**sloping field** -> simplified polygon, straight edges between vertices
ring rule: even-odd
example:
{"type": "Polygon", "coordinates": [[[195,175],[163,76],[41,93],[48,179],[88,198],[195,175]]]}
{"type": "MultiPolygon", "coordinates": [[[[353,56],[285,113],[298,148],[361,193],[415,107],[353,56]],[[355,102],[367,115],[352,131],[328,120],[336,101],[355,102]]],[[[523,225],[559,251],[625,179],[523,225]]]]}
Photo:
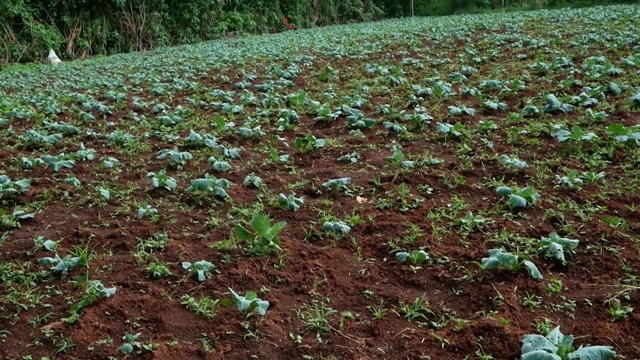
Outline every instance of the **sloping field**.
{"type": "Polygon", "coordinates": [[[558,352],[559,358],[531,355],[529,359],[565,359],[572,352],[553,330],[575,336],[573,347],[600,345],[606,347],[581,349],[573,358],[608,359],[613,352],[631,359],[640,357],[639,283],[640,279],[640,6],[630,6],[393,21],[286,33],[43,66],[29,70],[0,73],[0,251],[0,358],[8,359],[515,359],[536,347],[558,352]]]}

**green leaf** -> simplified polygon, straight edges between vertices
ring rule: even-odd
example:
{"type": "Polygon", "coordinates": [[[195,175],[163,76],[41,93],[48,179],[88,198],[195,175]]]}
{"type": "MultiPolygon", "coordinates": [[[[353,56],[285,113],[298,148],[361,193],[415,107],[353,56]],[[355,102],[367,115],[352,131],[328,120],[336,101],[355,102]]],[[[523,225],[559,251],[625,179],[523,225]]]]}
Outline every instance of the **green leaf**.
{"type": "Polygon", "coordinates": [[[497,258],[491,257],[487,258],[484,258],[481,260],[483,268],[488,269],[495,269],[499,268],[500,264],[500,262],[497,258]]]}
{"type": "Polygon", "coordinates": [[[238,224],[235,228],[236,235],[242,240],[245,241],[253,241],[255,237],[254,234],[253,234],[238,224]]]}
{"type": "Polygon", "coordinates": [[[528,203],[526,199],[521,196],[513,194],[511,194],[508,201],[506,202],[512,207],[517,207],[515,208],[522,207],[526,207],[528,203]]]}
{"type": "Polygon", "coordinates": [[[99,192],[102,196],[108,200],[110,199],[110,193],[109,189],[101,188],[100,187],[99,192]]]}
{"type": "Polygon", "coordinates": [[[220,304],[225,307],[231,307],[235,305],[236,303],[237,302],[233,299],[225,298],[221,300],[220,299],[220,304]]]}
{"type": "Polygon", "coordinates": [[[259,314],[264,316],[266,313],[270,304],[268,303],[270,302],[263,300],[261,300],[257,302],[258,306],[258,310],[259,314]]]}
{"type": "Polygon", "coordinates": [[[557,345],[561,343],[565,337],[561,332],[560,330],[560,326],[557,326],[549,332],[545,337],[555,345],[557,345]]]}
{"type": "Polygon", "coordinates": [[[555,353],[559,350],[558,349],[554,342],[548,338],[538,334],[529,334],[524,336],[521,352],[523,355],[529,353],[537,351],[541,351],[555,353]]]}
{"type": "Polygon", "coordinates": [[[543,277],[541,273],[534,263],[531,263],[533,262],[527,260],[523,260],[524,265],[528,268],[530,275],[534,278],[539,280],[544,278],[543,277]]]}
{"type": "Polygon", "coordinates": [[[535,350],[537,351],[530,352],[522,355],[522,360],[563,360],[561,357],[555,354],[549,353],[543,350],[535,350]]]}
{"type": "Polygon", "coordinates": [[[607,360],[614,357],[616,354],[610,346],[591,346],[587,347],[581,347],[577,350],[569,354],[569,359],[590,360],[607,360]]]}
{"type": "Polygon", "coordinates": [[[252,300],[257,299],[257,295],[256,293],[252,291],[248,291],[245,295],[245,298],[248,300],[252,300]]]}
{"type": "Polygon", "coordinates": [[[54,241],[50,240],[46,240],[43,244],[43,247],[48,250],[51,251],[55,250],[57,243],[54,241]]]}
{"type": "Polygon", "coordinates": [[[217,186],[215,187],[214,188],[214,194],[219,197],[222,198],[226,198],[228,197],[228,193],[221,187],[217,186]]]}
{"type": "Polygon", "coordinates": [[[198,279],[201,283],[202,282],[206,280],[206,278],[204,270],[197,270],[198,279]]]}
{"type": "Polygon", "coordinates": [[[496,189],[497,194],[504,197],[508,196],[512,194],[512,189],[509,187],[503,186],[501,186],[496,189]]]}
{"type": "Polygon", "coordinates": [[[127,355],[132,353],[133,351],[133,346],[127,342],[120,347],[120,351],[124,354],[127,355]]]}
{"type": "Polygon", "coordinates": [[[269,235],[273,235],[272,236],[277,234],[285,227],[287,223],[285,221],[281,221],[275,224],[271,228],[269,232],[269,235]]]}
{"type": "Polygon", "coordinates": [[[404,262],[408,258],[410,254],[407,252],[400,252],[396,253],[396,259],[400,262],[404,262]]]}
{"type": "Polygon", "coordinates": [[[268,217],[264,215],[260,214],[256,214],[252,217],[251,224],[251,225],[254,230],[258,235],[263,236],[268,234],[270,229],[270,221],[268,217]]]}

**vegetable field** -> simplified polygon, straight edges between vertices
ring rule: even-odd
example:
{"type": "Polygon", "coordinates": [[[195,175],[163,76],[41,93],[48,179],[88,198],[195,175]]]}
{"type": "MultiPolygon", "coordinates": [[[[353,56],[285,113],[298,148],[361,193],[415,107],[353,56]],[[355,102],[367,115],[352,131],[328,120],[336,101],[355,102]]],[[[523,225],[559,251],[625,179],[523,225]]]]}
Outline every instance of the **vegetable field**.
{"type": "Polygon", "coordinates": [[[10,359],[520,359],[609,359],[615,354],[630,359],[640,357],[640,262],[640,5],[564,10],[397,20],[252,37],[0,72],[0,358],[10,359]]]}

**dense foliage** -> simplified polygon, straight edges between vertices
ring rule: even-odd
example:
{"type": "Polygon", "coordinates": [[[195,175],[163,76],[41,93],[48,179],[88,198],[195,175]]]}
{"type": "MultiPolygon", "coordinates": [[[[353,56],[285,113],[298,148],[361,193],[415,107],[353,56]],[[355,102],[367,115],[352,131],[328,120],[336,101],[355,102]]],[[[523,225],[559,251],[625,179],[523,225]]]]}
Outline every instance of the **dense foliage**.
{"type": "Polygon", "coordinates": [[[384,18],[408,16],[412,13],[417,16],[444,15],[462,11],[482,10],[509,7],[547,7],[588,4],[596,2],[625,2],[625,0],[278,0],[111,0],[102,1],[70,0],[50,1],[46,0],[5,0],[0,3],[0,63],[43,61],[50,47],[67,59],[80,58],[98,54],[109,54],[149,49],[160,46],[183,44],[246,33],[265,33],[327,25],[376,20],[384,18]]]}

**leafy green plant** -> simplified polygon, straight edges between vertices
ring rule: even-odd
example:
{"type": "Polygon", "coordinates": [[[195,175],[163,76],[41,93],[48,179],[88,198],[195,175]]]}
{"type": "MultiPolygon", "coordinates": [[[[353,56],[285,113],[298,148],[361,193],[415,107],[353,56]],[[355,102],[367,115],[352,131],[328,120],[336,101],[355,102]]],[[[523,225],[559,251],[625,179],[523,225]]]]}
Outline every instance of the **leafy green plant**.
{"type": "Polygon", "coordinates": [[[571,239],[559,236],[556,232],[549,233],[549,237],[542,237],[540,241],[541,249],[546,257],[552,258],[560,262],[565,266],[566,262],[565,253],[572,257],[575,253],[574,249],[579,245],[579,240],[575,239],[571,239]]]}
{"type": "Polygon", "coordinates": [[[613,358],[616,354],[610,346],[589,346],[585,347],[581,346],[577,349],[573,346],[574,337],[571,335],[563,335],[560,331],[559,325],[545,336],[537,334],[529,334],[524,336],[521,352],[523,360],[559,360],[580,359],[605,360],[613,358]]]}
{"type": "Polygon", "coordinates": [[[612,317],[614,321],[620,320],[628,317],[633,311],[633,307],[627,306],[622,305],[619,299],[614,298],[609,301],[610,305],[608,311],[612,317]]]}
{"type": "Polygon", "coordinates": [[[487,270],[498,269],[506,269],[510,271],[517,272],[521,270],[523,265],[527,268],[530,276],[538,280],[542,279],[543,277],[536,265],[530,261],[518,255],[514,255],[508,252],[506,252],[500,249],[489,249],[489,257],[484,258],[481,260],[482,268],[487,270]]]}
{"type": "Polygon", "coordinates": [[[177,182],[174,178],[169,176],[163,168],[157,174],[153,172],[150,172],[144,177],[151,180],[150,188],[155,189],[161,187],[166,189],[172,191],[177,189],[177,182]]]}
{"type": "Polygon", "coordinates": [[[29,187],[31,183],[32,179],[11,180],[8,176],[4,175],[0,175],[0,201],[6,200],[13,199],[16,195],[24,193],[29,187]]]}
{"type": "Polygon", "coordinates": [[[510,157],[506,155],[503,154],[499,156],[499,158],[500,162],[506,167],[528,168],[529,167],[527,163],[518,159],[518,158],[514,157],[510,157]]]}
{"type": "Polygon", "coordinates": [[[348,185],[351,184],[351,180],[350,176],[345,178],[331,179],[322,184],[322,186],[328,189],[335,190],[346,190],[348,189],[348,185]]]}
{"type": "Polygon", "coordinates": [[[260,315],[264,316],[270,305],[268,301],[262,300],[258,298],[256,293],[252,291],[248,291],[244,296],[237,294],[233,289],[228,288],[232,295],[232,299],[223,299],[221,303],[224,306],[231,306],[235,305],[239,311],[244,312],[248,310],[254,310],[260,315]]]}
{"type": "Polygon", "coordinates": [[[556,138],[560,143],[569,141],[576,142],[582,141],[586,142],[590,142],[599,137],[593,132],[586,132],[581,129],[579,125],[574,125],[571,131],[564,129],[560,126],[556,127],[557,131],[556,134],[556,138]]]}
{"type": "Polygon", "coordinates": [[[38,264],[45,266],[54,265],[49,269],[55,272],[62,274],[63,277],[67,275],[69,271],[79,266],[83,265],[81,262],[82,258],[78,256],[73,256],[68,254],[62,259],[57,253],[52,257],[45,257],[38,259],[38,264]]]}
{"type": "Polygon", "coordinates": [[[397,252],[395,256],[398,261],[402,263],[408,260],[411,264],[415,265],[423,262],[427,262],[430,258],[429,254],[423,250],[414,250],[411,252],[397,252]]]}
{"type": "Polygon", "coordinates": [[[182,262],[182,268],[188,271],[190,276],[196,276],[198,281],[202,282],[212,277],[212,271],[215,271],[216,268],[215,265],[208,261],[204,260],[201,260],[195,263],[186,262],[182,262]]]}
{"type": "Polygon", "coordinates": [[[640,146],[640,129],[636,128],[628,127],[623,124],[617,123],[609,125],[606,129],[606,132],[611,136],[618,142],[625,143],[631,140],[635,142],[635,146],[636,145],[640,146]]]}
{"type": "Polygon", "coordinates": [[[169,166],[175,167],[181,169],[186,166],[187,162],[193,159],[193,155],[189,152],[180,152],[177,147],[172,149],[164,149],[159,151],[157,158],[161,160],[168,159],[169,161],[169,166]]]}
{"type": "Polygon", "coordinates": [[[565,176],[555,175],[556,180],[556,184],[563,185],[567,188],[571,190],[581,187],[583,185],[584,181],[578,171],[579,170],[571,169],[565,176]]]}
{"type": "Polygon", "coordinates": [[[191,181],[191,184],[186,190],[187,193],[213,193],[214,195],[224,199],[228,197],[228,193],[226,191],[232,184],[227,180],[222,178],[218,179],[211,176],[207,173],[203,178],[196,179],[191,181]]]}
{"type": "Polygon", "coordinates": [[[304,152],[312,152],[325,146],[325,140],[316,138],[313,134],[308,134],[301,138],[297,138],[294,142],[294,147],[304,152]]]}
{"type": "Polygon", "coordinates": [[[342,221],[328,221],[323,223],[323,229],[326,231],[334,233],[339,235],[343,235],[348,233],[351,231],[351,227],[344,222],[342,221]]]}
{"type": "Polygon", "coordinates": [[[221,300],[211,298],[207,296],[202,296],[197,300],[193,297],[185,294],[181,298],[181,304],[185,305],[189,309],[199,315],[203,316],[207,318],[212,318],[216,316],[217,307],[221,300]]]}
{"type": "Polygon", "coordinates": [[[253,216],[249,225],[251,229],[247,229],[239,224],[235,228],[235,232],[239,239],[249,242],[251,246],[251,252],[261,255],[267,255],[273,252],[281,250],[279,235],[282,229],[286,226],[286,222],[282,221],[275,223],[272,227],[271,222],[268,216],[257,213],[253,215],[253,216]]]}
{"type": "Polygon", "coordinates": [[[60,154],[56,156],[45,155],[35,160],[39,163],[44,164],[49,167],[55,172],[57,172],[64,168],[75,168],[75,161],[68,156],[64,154],[60,154]]]}
{"type": "Polygon", "coordinates": [[[524,208],[529,206],[533,204],[539,200],[540,196],[533,188],[528,186],[524,188],[517,188],[513,189],[505,186],[501,186],[496,189],[497,194],[501,196],[507,198],[506,203],[510,208],[524,208]]]}
{"type": "Polygon", "coordinates": [[[247,187],[252,186],[255,188],[259,188],[263,184],[263,180],[253,172],[245,177],[243,181],[243,185],[247,187]]]}
{"type": "Polygon", "coordinates": [[[288,209],[294,211],[298,211],[300,208],[304,203],[304,199],[301,197],[296,197],[295,194],[291,194],[287,196],[282,193],[280,193],[278,197],[278,204],[283,208],[288,209]]]}
{"type": "Polygon", "coordinates": [[[124,342],[119,349],[124,355],[138,354],[144,351],[152,351],[158,348],[159,344],[146,344],[139,341],[138,340],[142,333],[131,334],[127,332],[122,338],[124,342]]]}

